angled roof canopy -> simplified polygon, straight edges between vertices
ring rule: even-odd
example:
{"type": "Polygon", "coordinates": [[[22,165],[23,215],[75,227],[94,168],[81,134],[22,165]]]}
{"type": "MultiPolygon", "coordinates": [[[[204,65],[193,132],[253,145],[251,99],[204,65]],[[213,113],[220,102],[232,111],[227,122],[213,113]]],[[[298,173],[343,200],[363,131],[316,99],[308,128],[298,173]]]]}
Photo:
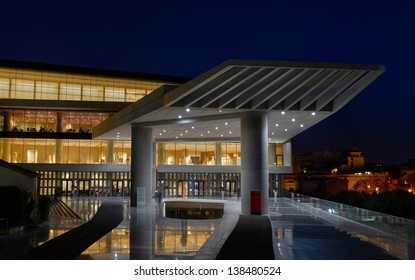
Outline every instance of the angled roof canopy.
{"type": "Polygon", "coordinates": [[[267,111],[269,120],[269,140],[273,142],[284,142],[327,117],[340,109],[385,71],[382,65],[365,65],[263,61],[237,60],[229,60],[179,86],[163,86],[142,99],[122,110],[94,129],[94,137],[113,139],[130,139],[131,124],[136,123],[154,128],[155,137],[165,141],[177,139],[181,141],[202,139],[216,141],[222,139],[239,139],[240,135],[239,120],[240,116],[251,111],[267,111]]]}

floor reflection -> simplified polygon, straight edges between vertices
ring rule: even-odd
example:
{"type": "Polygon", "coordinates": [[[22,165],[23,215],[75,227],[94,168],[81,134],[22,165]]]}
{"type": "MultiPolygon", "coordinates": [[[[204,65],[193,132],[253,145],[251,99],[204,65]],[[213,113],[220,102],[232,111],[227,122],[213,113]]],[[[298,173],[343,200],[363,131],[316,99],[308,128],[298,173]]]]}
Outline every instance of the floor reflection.
{"type": "Polygon", "coordinates": [[[79,259],[119,260],[138,259],[191,259],[211,235],[219,223],[221,219],[209,220],[182,220],[163,217],[163,203],[155,203],[149,207],[136,207],[130,208],[128,198],[69,198],[62,198],[83,220],[80,220],[57,216],[50,216],[49,223],[34,231],[23,235],[0,239],[0,259],[13,259],[32,248],[40,245],[92,219],[104,199],[117,199],[123,201],[123,213],[124,219],[120,225],[101,238],[83,252],[79,259]]]}

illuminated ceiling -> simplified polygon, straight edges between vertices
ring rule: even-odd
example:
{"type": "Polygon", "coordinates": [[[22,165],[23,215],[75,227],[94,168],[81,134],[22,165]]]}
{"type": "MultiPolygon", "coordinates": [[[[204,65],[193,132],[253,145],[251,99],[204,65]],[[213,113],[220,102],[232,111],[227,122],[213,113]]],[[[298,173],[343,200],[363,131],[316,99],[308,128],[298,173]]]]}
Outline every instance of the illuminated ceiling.
{"type": "Polygon", "coordinates": [[[179,86],[163,86],[117,113],[94,128],[93,137],[100,139],[131,139],[131,124],[136,123],[146,127],[152,127],[157,141],[201,141],[240,140],[240,117],[249,112],[256,111],[267,111],[269,122],[269,142],[282,143],[286,141],[336,112],[383,73],[384,69],[381,65],[367,65],[263,61],[229,60],[179,86]]]}

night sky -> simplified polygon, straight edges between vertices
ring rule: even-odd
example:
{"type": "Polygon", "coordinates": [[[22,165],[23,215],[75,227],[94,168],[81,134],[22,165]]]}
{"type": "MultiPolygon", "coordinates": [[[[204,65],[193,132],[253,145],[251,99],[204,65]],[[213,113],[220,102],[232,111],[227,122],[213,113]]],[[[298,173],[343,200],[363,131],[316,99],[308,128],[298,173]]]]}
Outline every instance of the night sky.
{"type": "Polygon", "coordinates": [[[415,156],[414,64],[415,36],[415,1],[354,1],[294,1],[211,1],[156,1],[86,1],[78,1],[14,1],[2,1],[0,8],[0,59],[6,59],[152,73],[193,77],[228,59],[259,59],[283,61],[303,61],[372,64],[383,64],[386,68],[385,73],[341,110],[336,114],[294,138],[293,145],[294,152],[311,150],[316,148],[335,150],[355,147],[361,150],[367,161],[379,161],[388,164],[399,163],[415,156]]]}

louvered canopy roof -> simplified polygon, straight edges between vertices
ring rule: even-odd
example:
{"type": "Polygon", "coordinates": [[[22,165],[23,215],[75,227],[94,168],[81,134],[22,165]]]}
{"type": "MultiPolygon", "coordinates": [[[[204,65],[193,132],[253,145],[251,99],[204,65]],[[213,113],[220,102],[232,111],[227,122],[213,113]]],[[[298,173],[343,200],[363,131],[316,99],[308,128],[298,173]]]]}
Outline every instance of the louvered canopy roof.
{"type": "Polygon", "coordinates": [[[164,86],[119,112],[94,129],[94,137],[112,139],[130,139],[131,123],[138,123],[143,126],[153,127],[155,137],[161,140],[176,140],[180,141],[201,139],[215,141],[222,140],[239,139],[240,135],[239,118],[244,114],[254,111],[266,111],[269,119],[269,141],[282,143],[334,113],[340,109],[384,72],[383,66],[375,65],[287,62],[238,60],[229,60],[179,86],[164,86]]]}

